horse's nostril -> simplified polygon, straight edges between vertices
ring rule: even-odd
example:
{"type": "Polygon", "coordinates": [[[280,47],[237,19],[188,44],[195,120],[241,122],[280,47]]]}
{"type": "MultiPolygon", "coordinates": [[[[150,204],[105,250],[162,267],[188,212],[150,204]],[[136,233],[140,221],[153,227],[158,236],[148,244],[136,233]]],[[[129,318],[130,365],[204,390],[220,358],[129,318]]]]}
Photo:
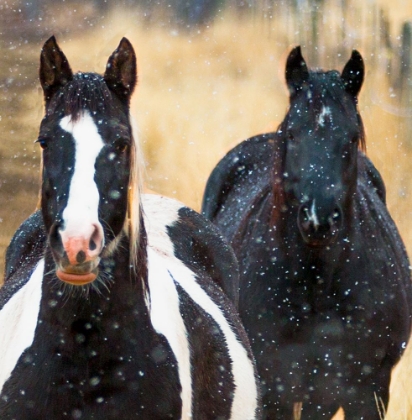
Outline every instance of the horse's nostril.
{"type": "Polygon", "coordinates": [[[49,240],[54,254],[58,256],[59,258],[63,258],[65,254],[65,253],[61,239],[60,232],[62,225],[61,223],[57,222],[55,222],[52,226],[49,233],[49,240]]]}
{"type": "Polygon", "coordinates": [[[86,259],[86,253],[83,251],[81,250],[77,253],[76,258],[77,263],[82,264],[86,259]]]}
{"type": "Polygon", "coordinates": [[[307,206],[303,206],[301,210],[301,213],[303,221],[305,222],[309,221],[310,217],[310,211],[308,207],[307,206]]]}
{"type": "Polygon", "coordinates": [[[96,250],[97,246],[93,239],[91,239],[89,243],[89,249],[92,251],[96,250]]]}
{"type": "Polygon", "coordinates": [[[336,208],[333,212],[331,218],[332,223],[335,224],[340,223],[342,216],[341,212],[339,208],[336,208]]]}
{"type": "Polygon", "coordinates": [[[60,238],[60,230],[62,230],[62,224],[59,222],[55,222],[52,226],[50,232],[50,237],[51,237],[55,240],[59,240],[60,238]]]}
{"type": "Polygon", "coordinates": [[[100,224],[96,224],[95,223],[93,232],[89,240],[89,251],[93,253],[100,253],[103,247],[104,243],[104,235],[102,227],[100,224]]]}

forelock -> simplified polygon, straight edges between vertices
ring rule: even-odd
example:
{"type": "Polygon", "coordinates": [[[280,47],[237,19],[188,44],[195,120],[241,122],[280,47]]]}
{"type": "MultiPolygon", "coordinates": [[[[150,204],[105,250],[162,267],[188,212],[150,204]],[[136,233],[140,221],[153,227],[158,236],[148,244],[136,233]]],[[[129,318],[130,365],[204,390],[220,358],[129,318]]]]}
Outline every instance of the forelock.
{"type": "Polygon", "coordinates": [[[49,116],[59,111],[64,113],[64,115],[71,115],[73,120],[78,119],[83,112],[87,110],[93,114],[100,112],[105,112],[110,111],[113,106],[114,99],[102,76],[95,73],[79,73],[74,75],[73,79],[55,94],[46,106],[46,111],[49,116]]]}
{"type": "Polygon", "coordinates": [[[317,71],[310,72],[310,80],[309,89],[311,97],[310,100],[315,109],[320,110],[323,106],[329,102],[339,103],[342,107],[346,107],[342,100],[346,96],[343,82],[338,71],[327,71],[329,72],[317,71]]]}

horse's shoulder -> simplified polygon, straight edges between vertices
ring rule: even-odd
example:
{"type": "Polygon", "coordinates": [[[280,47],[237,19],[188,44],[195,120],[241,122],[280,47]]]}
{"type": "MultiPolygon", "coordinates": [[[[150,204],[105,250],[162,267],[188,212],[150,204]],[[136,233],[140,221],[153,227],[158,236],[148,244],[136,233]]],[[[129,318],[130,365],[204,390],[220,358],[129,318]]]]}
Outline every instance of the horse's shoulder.
{"type": "MultiPolygon", "coordinates": [[[[6,251],[6,256],[4,278],[4,284],[0,291],[0,311],[15,294],[23,288],[32,277],[37,266],[43,257],[46,241],[41,214],[36,212],[23,222],[14,235],[6,251]]],[[[37,279],[39,278],[36,273],[37,279]]]]}
{"type": "Polygon", "coordinates": [[[380,173],[377,169],[372,162],[363,152],[359,151],[358,156],[358,166],[362,175],[361,179],[365,182],[367,187],[373,188],[376,193],[384,204],[386,204],[386,189],[384,181],[380,173]]]}
{"type": "Polygon", "coordinates": [[[376,241],[381,245],[375,245],[375,250],[379,250],[381,254],[381,260],[387,261],[389,259],[398,266],[396,277],[404,280],[409,294],[411,290],[409,258],[404,244],[393,219],[386,206],[386,188],[382,176],[369,158],[364,153],[360,152],[358,156],[358,162],[361,173],[360,181],[361,185],[360,192],[363,196],[361,201],[358,201],[358,209],[363,209],[363,222],[359,228],[364,230],[365,238],[373,225],[374,237],[373,241],[369,240],[370,244],[376,241]]]}
{"type": "Polygon", "coordinates": [[[212,172],[207,182],[202,205],[202,212],[208,219],[212,220],[223,205],[228,194],[239,185],[246,180],[252,184],[256,184],[263,180],[269,180],[271,170],[276,164],[277,152],[280,147],[280,137],[275,133],[268,133],[252,137],[244,141],[232,149],[221,159],[212,172]]]}
{"type": "Polygon", "coordinates": [[[236,304],[238,300],[238,266],[236,258],[232,249],[223,238],[215,226],[201,215],[178,201],[158,195],[147,194],[142,196],[142,203],[148,240],[148,246],[159,255],[163,256],[170,261],[176,258],[199,277],[209,277],[222,288],[231,300],[236,304]]]}
{"type": "Polygon", "coordinates": [[[42,216],[40,211],[36,211],[23,222],[16,231],[6,251],[5,271],[4,278],[6,283],[17,269],[20,269],[25,266],[32,265],[40,260],[43,255],[46,243],[46,236],[42,216]]]}

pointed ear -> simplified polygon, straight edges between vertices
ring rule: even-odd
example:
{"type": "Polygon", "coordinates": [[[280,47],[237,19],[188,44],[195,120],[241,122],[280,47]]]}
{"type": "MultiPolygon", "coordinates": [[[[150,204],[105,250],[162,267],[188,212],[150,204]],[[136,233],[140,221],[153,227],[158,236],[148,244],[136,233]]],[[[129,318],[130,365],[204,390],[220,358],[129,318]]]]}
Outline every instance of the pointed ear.
{"type": "Polygon", "coordinates": [[[364,78],[364,74],[365,70],[364,63],[363,59],[361,55],[357,50],[353,50],[351,57],[345,66],[342,72],[341,77],[344,83],[346,91],[355,97],[359,94],[364,78]]]}
{"type": "Polygon", "coordinates": [[[57,90],[64,86],[69,81],[73,78],[73,74],[66,57],[59,47],[54,36],[51,36],[45,43],[41,51],[39,76],[41,85],[43,89],[45,99],[47,103],[57,90]]]}
{"type": "Polygon", "coordinates": [[[109,58],[104,76],[104,79],[109,88],[121,99],[129,102],[137,81],[136,58],[134,50],[130,42],[125,38],[122,39],[118,47],[109,58]]]}
{"type": "Polygon", "coordinates": [[[301,90],[303,86],[309,79],[309,72],[305,61],[302,55],[300,46],[296,46],[290,53],[287,59],[286,68],[286,79],[287,85],[291,95],[292,96],[301,90]]]}

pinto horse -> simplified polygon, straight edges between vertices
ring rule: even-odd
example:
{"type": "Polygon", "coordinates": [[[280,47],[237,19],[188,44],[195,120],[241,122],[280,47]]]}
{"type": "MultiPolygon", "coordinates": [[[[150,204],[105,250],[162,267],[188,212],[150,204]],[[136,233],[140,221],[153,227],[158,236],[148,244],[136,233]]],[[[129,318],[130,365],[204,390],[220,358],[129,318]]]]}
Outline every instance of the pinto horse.
{"type": "Polygon", "coordinates": [[[236,301],[238,273],[236,258],[211,223],[176,201],[153,195],[143,197],[139,191],[140,156],[136,139],[133,135],[129,114],[130,97],[136,84],[136,59],[131,43],[124,37],[109,59],[104,76],[92,73],[73,73],[64,55],[53,36],[45,43],[41,53],[40,79],[45,99],[45,116],[41,123],[38,142],[43,150],[41,209],[24,222],[13,238],[7,253],[6,280],[0,294],[0,414],[1,420],[86,419],[260,419],[258,381],[248,340],[234,306],[222,290],[236,301]]]}
{"type": "Polygon", "coordinates": [[[364,153],[365,141],[363,125],[357,106],[357,99],[364,77],[364,63],[360,54],[355,50],[341,73],[334,71],[309,71],[299,46],[287,56],[286,79],[290,95],[290,106],[286,116],[276,132],[256,136],[245,141],[230,151],[218,164],[209,178],[203,199],[203,213],[216,224],[233,247],[240,265],[240,293],[239,310],[256,358],[261,383],[265,419],[291,419],[295,408],[301,411],[302,419],[329,418],[342,406],[346,419],[380,419],[378,407],[387,407],[391,369],[398,361],[410,336],[412,295],[409,264],[404,245],[385,204],[385,186],[379,173],[364,153]]]}

